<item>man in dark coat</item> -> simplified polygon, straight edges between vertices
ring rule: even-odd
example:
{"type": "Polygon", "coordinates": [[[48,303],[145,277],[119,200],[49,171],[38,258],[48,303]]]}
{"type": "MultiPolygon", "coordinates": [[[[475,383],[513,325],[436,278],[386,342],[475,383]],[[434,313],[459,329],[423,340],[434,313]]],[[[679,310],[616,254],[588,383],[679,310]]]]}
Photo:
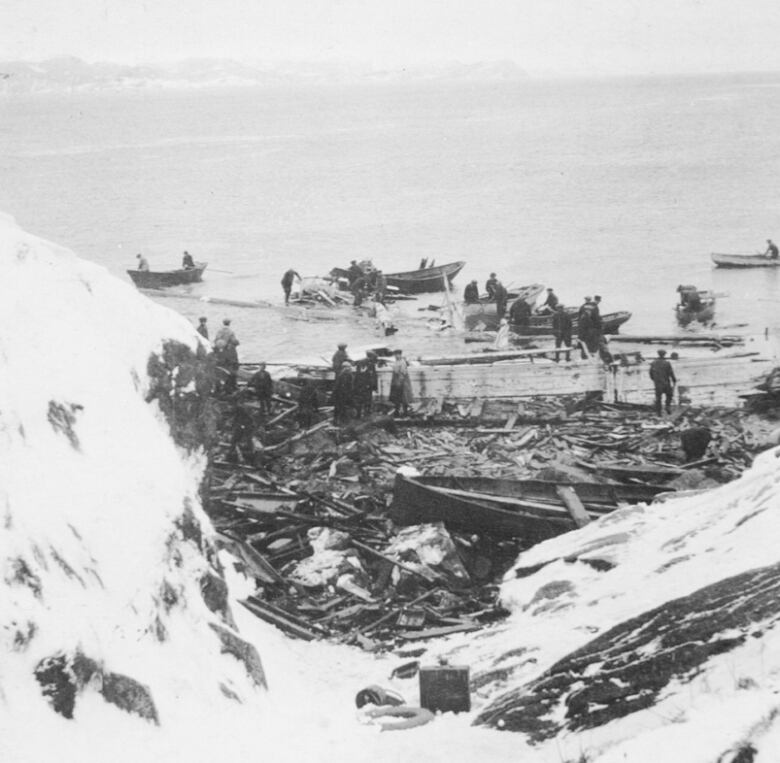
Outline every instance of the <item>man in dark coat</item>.
{"type": "Polygon", "coordinates": [[[657,415],[661,415],[661,405],[662,397],[665,397],[665,408],[667,413],[671,413],[671,404],[676,378],[671,364],[665,357],[666,351],[660,348],[657,352],[658,356],[650,365],[649,374],[654,384],[655,390],[655,411],[657,415]]]}
{"type": "Polygon", "coordinates": [[[288,305],[293,283],[295,279],[301,280],[300,275],[292,268],[286,271],[283,275],[281,282],[285,297],[285,305],[288,305]]]}
{"type": "Polygon", "coordinates": [[[552,317],[552,327],[555,338],[556,353],[554,361],[559,362],[559,355],[558,348],[564,345],[567,349],[565,353],[565,360],[570,362],[570,350],[572,342],[572,320],[570,315],[566,312],[565,307],[562,303],[558,303],[555,311],[552,317]]]}
{"type": "Polygon", "coordinates": [[[489,278],[485,284],[485,288],[489,301],[495,301],[495,288],[498,281],[495,273],[491,273],[489,278]]]}
{"type": "Polygon", "coordinates": [[[511,325],[522,328],[529,325],[531,314],[531,307],[524,299],[520,298],[515,300],[510,308],[509,315],[509,321],[511,325]]]}
{"type": "Polygon", "coordinates": [[[559,301],[557,296],[552,288],[547,288],[547,296],[545,301],[541,307],[536,311],[540,314],[549,314],[554,313],[559,301]]]}
{"type": "Polygon", "coordinates": [[[351,361],[346,351],[347,345],[346,343],[339,343],[337,350],[332,357],[332,367],[337,376],[340,372],[345,361],[351,361]]]}
{"type": "Polygon", "coordinates": [[[196,267],[195,263],[192,257],[188,251],[184,251],[182,258],[182,269],[188,270],[196,267]]]}
{"type": "Polygon", "coordinates": [[[206,317],[199,317],[199,324],[196,329],[199,334],[207,340],[209,339],[209,336],[206,317]]]}
{"type": "Polygon", "coordinates": [[[768,246],[765,255],[773,259],[777,259],[780,254],[777,245],[776,246],[770,238],[767,241],[768,246]]]}
{"type": "Polygon", "coordinates": [[[348,269],[347,274],[348,279],[350,288],[354,284],[355,280],[364,275],[362,268],[357,264],[356,260],[352,260],[348,269]]]}
{"type": "Polygon", "coordinates": [[[370,414],[372,410],[373,398],[373,393],[377,390],[378,382],[376,368],[375,357],[373,353],[367,352],[366,358],[358,361],[356,365],[354,380],[354,402],[357,418],[362,418],[363,414],[370,414]]]}
{"type": "Polygon", "coordinates": [[[298,399],[298,411],[297,418],[299,425],[302,429],[307,429],[313,426],[319,406],[319,401],[317,392],[311,379],[308,378],[304,380],[298,399]]]}
{"type": "Polygon", "coordinates": [[[474,279],[464,288],[464,304],[475,304],[479,302],[479,294],[477,281],[474,279]]]}
{"type": "Polygon", "coordinates": [[[333,409],[333,423],[337,425],[342,424],[347,422],[349,415],[349,410],[354,404],[354,374],[352,364],[348,361],[344,361],[341,368],[336,377],[332,395],[333,409]]]}
{"type": "Polygon", "coordinates": [[[247,385],[258,400],[260,404],[260,412],[268,415],[271,411],[271,406],[273,391],[273,382],[270,375],[266,369],[266,363],[260,363],[258,369],[251,377],[247,385]]]}
{"type": "Polygon", "coordinates": [[[496,303],[496,313],[499,320],[503,317],[506,309],[508,294],[506,289],[500,281],[496,281],[494,289],[494,295],[496,303]]]}

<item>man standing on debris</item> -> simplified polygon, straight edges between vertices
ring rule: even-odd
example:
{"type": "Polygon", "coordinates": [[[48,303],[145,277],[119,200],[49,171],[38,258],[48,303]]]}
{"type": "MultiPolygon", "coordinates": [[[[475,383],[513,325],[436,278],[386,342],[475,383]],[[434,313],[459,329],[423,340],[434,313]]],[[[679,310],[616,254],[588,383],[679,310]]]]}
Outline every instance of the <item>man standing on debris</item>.
{"type": "Polygon", "coordinates": [[[207,340],[209,339],[209,336],[206,317],[199,317],[199,324],[196,329],[196,330],[201,336],[207,340]]]}
{"type": "Polygon", "coordinates": [[[658,356],[650,365],[649,374],[654,384],[655,390],[655,411],[657,415],[661,415],[661,405],[662,397],[665,397],[665,409],[667,413],[671,413],[671,404],[676,378],[671,363],[665,358],[666,354],[666,350],[660,349],[657,352],[658,356]]]}
{"type": "Polygon", "coordinates": [[[352,364],[348,361],[344,361],[336,377],[332,394],[333,410],[333,424],[338,425],[348,422],[349,410],[354,405],[354,376],[352,364]]]}
{"type": "Polygon", "coordinates": [[[351,361],[346,351],[347,345],[346,343],[339,343],[337,350],[332,357],[332,367],[335,373],[338,375],[345,361],[351,361]]]}
{"type": "Polygon", "coordinates": [[[354,384],[354,401],[357,418],[362,418],[363,414],[369,415],[372,411],[373,399],[373,394],[377,389],[378,384],[376,368],[375,355],[372,351],[367,351],[366,358],[358,361],[356,365],[354,384]]]}
{"type": "Polygon", "coordinates": [[[293,284],[296,277],[300,282],[301,278],[295,269],[289,268],[283,275],[281,282],[285,297],[285,305],[289,305],[289,300],[293,284]]]}
{"type": "Polygon", "coordinates": [[[225,392],[232,392],[236,389],[237,376],[239,365],[239,361],[236,348],[240,344],[234,332],[230,327],[231,321],[229,318],[224,318],[222,326],[217,333],[214,343],[214,348],[217,359],[217,365],[223,369],[227,374],[227,378],[224,385],[225,392]]]}
{"type": "Polygon", "coordinates": [[[350,262],[350,267],[348,268],[347,275],[350,288],[351,288],[355,281],[364,274],[362,269],[357,263],[355,259],[350,262]]]}
{"type": "Polygon", "coordinates": [[[257,398],[260,404],[260,411],[264,414],[270,414],[272,401],[273,389],[273,382],[269,373],[266,369],[266,363],[260,363],[258,369],[251,377],[247,385],[257,398]]]}
{"type": "Polygon", "coordinates": [[[479,302],[479,297],[478,284],[476,279],[474,279],[464,288],[464,304],[475,304],[479,302]]]}
{"type": "Polygon", "coordinates": [[[565,354],[565,361],[570,361],[570,350],[572,342],[572,330],[573,326],[571,316],[566,312],[565,307],[562,303],[558,303],[555,311],[552,317],[552,327],[555,338],[555,345],[556,349],[555,362],[559,362],[559,355],[558,348],[564,346],[567,348],[565,354]]]}
{"type": "Polygon", "coordinates": [[[375,278],[375,301],[384,305],[387,291],[387,281],[385,276],[381,270],[377,270],[375,278]]]}
{"type": "Polygon", "coordinates": [[[408,410],[412,400],[412,390],[407,361],[402,356],[402,350],[396,349],[394,352],[395,359],[392,367],[392,372],[389,396],[389,400],[394,406],[394,415],[398,415],[402,408],[404,416],[408,415],[408,410]]]}
{"type": "Polygon", "coordinates": [[[319,402],[316,389],[311,378],[306,378],[300,391],[298,402],[298,410],[297,419],[301,429],[308,429],[313,426],[319,406],[319,402]]]}

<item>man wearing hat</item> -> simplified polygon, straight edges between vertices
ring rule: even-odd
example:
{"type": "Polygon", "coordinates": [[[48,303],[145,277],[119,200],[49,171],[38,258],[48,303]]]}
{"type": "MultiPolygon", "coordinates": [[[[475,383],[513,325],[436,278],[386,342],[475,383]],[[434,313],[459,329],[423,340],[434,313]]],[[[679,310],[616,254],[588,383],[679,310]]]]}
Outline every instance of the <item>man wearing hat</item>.
{"type": "Polygon", "coordinates": [[[649,374],[654,384],[655,390],[655,411],[657,415],[661,415],[661,405],[662,395],[665,399],[665,409],[667,413],[671,413],[671,404],[676,378],[671,364],[666,358],[666,351],[660,348],[657,352],[658,356],[650,365],[649,374]]]}
{"type": "Polygon", "coordinates": [[[209,339],[209,336],[206,317],[199,317],[199,324],[196,329],[199,334],[207,340],[209,339]]]}
{"type": "Polygon", "coordinates": [[[464,304],[475,304],[479,302],[479,298],[478,283],[476,279],[474,279],[464,288],[464,304]]]}
{"type": "Polygon", "coordinates": [[[335,373],[338,375],[345,361],[351,361],[346,351],[347,345],[346,343],[339,343],[337,350],[332,357],[332,367],[335,373]]]}

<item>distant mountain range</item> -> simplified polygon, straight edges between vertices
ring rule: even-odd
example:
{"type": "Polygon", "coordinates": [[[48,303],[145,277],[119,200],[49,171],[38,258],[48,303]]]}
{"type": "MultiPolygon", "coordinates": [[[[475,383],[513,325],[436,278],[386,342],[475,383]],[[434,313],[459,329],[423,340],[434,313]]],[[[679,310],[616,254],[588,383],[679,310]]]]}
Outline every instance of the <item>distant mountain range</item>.
{"type": "Polygon", "coordinates": [[[525,71],[512,62],[505,61],[464,64],[458,63],[377,70],[336,63],[286,63],[269,65],[253,64],[221,59],[192,59],[170,64],[131,65],[107,62],[91,63],[72,57],[60,57],[38,62],[14,61],[0,62],[0,93],[96,91],[153,88],[191,88],[215,86],[249,86],[305,83],[332,84],[367,81],[379,82],[441,80],[489,81],[524,79],[527,75],[525,71]]]}

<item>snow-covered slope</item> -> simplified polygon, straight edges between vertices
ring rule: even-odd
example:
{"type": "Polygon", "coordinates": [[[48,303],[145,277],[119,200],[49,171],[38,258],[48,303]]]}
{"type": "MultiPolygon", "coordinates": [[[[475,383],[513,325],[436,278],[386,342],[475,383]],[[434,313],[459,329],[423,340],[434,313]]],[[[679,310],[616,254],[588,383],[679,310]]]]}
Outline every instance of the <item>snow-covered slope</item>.
{"type": "MultiPolygon", "coordinates": [[[[226,589],[197,494],[203,456],[176,446],[158,402],[146,402],[157,383],[147,373],[150,357],[172,347],[196,360],[200,341],[186,320],[146,299],[102,269],[21,231],[10,219],[0,220],[0,466],[0,760],[46,760],[53,753],[51,732],[73,745],[81,732],[103,761],[95,727],[120,730],[174,723],[198,706],[234,707],[242,702],[257,703],[265,682],[258,654],[233,631],[226,589]]],[[[118,743],[109,732],[104,743],[118,743]]],[[[194,394],[192,384],[179,395],[194,394]]]]}

